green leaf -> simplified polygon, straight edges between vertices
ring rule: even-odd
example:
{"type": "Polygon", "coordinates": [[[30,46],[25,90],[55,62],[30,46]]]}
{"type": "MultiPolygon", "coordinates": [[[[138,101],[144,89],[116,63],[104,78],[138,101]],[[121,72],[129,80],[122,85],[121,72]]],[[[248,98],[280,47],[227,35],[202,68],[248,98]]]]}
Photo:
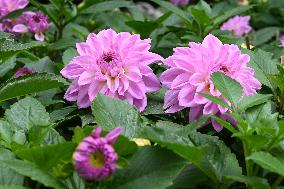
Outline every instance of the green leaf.
{"type": "Polygon", "coordinates": [[[76,49],[72,48],[69,48],[65,51],[64,52],[62,58],[64,65],[65,65],[69,64],[73,57],[78,56],[78,51],[77,53],[76,49]]]}
{"type": "Polygon", "coordinates": [[[231,180],[247,184],[249,186],[253,189],[268,189],[269,187],[268,181],[266,179],[258,177],[254,177],[240,176],[226,176],[226,178],[231,180]]]}
{"type": "Polygon", "coordinates": [[[202,93],[200,93],[198,94],[208,99],[213,102],[213,103],[218,104],[229,109],[231,109],[231,108],[226,102],[219,98],[208,94],[202,93]]]}
{"type": "Polygon", "coordinates": [[[159,144],[164,147],[168,148],[174,152],[192,163],[201,170],[216,184],[220,182],[224,183],[227,185],[231,184],[224,180],[224,175],[241,175],[241,169],[235,156],[225,144],[216,137],[211,136],[192,131],[189,133],[182,129],[164,126],[162,127],[145,127],[141,135],[142,137],[150,140],[159,144]]]}
{"type": "Polygon", "coordinates": [[[25,50],[30,49],[35,47],[44,46],[47,44],[43,42],[34,41],[27,43],[24,44],[16,42],[12,39],[8,38],[4,39],[0,39],[0,52],[4,52],[15,51],[25,50]]]}
{"type": "Polygon", "coordinates": [[[26,187],[15,185],[0,185],[0,189],[31,189],[26,187]]]}
{"type": "Polygon", "coordinates": [[[64,80],[61,76],[50,74],[41,73],[43,74],[36,73],[38,74],[33,74],[9,80],[1,86],[0,91],[0,102],[11,99],[17,97],[25,95],[42,91],[63,86],[68,84],[67,83],[65,79],[64,80]]]}
{"type": "Polygon", "coordinates": [[[186,27],[192,28],[192,20],[191,20],[189,15],[184,11],[176,6],[169,2],[164,1],[160,0],[150,0],[156,3],[160,6],[171,12],[172,12],[177,15],[181,17],[185,22],[185,24],[188,26],[186,27]]]}
{"type": "Polygon", "coordinates": [[[65,189],[64,185],[58,180],[47,172],[42,171],[38,166],[31,162],[19,160],[5,160],[0,162],[16,172],[22,175],[29,177],[33,180],[37,181],[43,184],[48,187],[51,187],[57,189],[65,189]]]}
{"type": "Polygon", "coordinates": [[[235,133],[239,131],[235,129],[231,124],[217,116],[213,115],[211,115],[211,117],[224,127],[230,131],[230,132],[234,134],[235,133]]]}
{"type": "Polygon", "coordinates": [[[44,106],[38,101],[36,99],[29,97],[27,97],[21,100],[11,106],[10,109],[6,110],[5,115],[6,120],[13,125],[19,128],[26,130],[31,128],[34,126],[46,126],[50,124],[49,119],[49,115],[46,111],[44,106]]]}
{"type": "Polygon", "coordinates": [[[251,8],[251,6],[236,6],[238,7],[229,10],[225,12],[225,13],[214,18],[213,25],[216,26],[217,26],[233,16],[240,14],[244,12],[245,12],[251,8]]]}
{"type": "Polygon", "coordinates": [[[257,164],[263,168],[269,170],[269,171],[274,172],[282,176],[284,176],[284,159],[281,157],[276,157],[271,155],[270,153],[261,151],[259,152],[255,152],[248,157],[246,159],[254,161],[257,164]]]}
{"type": "Polygon", "coordinates": [[[65,49],[70,47],[74,47],[77,42],[79,42],[79,40],[71,37],[67,37],[69,38],[63,38],[53,43],[48,46],[48,50],[52,51],[56,51],[65,49]]]}
{"type": "Polygon", "coordinates": [[[6,149],[2,148],[0,148],[0,189],[1,187],[1,185],[12,185],[10,184],[17,185],[22,185],[24,181],[24,177],[21,175],[20,175],[6,166],[2,164],[1,163],[3,161],[8,160],[15,159],[15,158],[14,154],[10,151],[6,149]]]}
{"type": "Polygon", "coordinates": [[[121,127],[123,130],[122,134],[128,137],[134,137],[137,133],[137,132],[140,127],[139,114],[135,107],[131,105],[126,101],[124,101],[105,96],[99,94],[96,98],[92,105],[92,112],[98,125],[102,126],[104,128],[109,131],[117,127],[121,127]]]}
{"type": "Polygon", "coordinates": [[[76,145],[75,143],[67,142],[59,144],[44,146],[38,146],[21,150],[19,150],[15,152],[18,157],[25,160],[32,162],[38,166],[43,170],[51,173],[54,168],[55,167],[63,163],[71,163],[72,161],[72,156],[75,149],[76,145]]]}
{"type": "Polygon", "coordinates": [[[112,182],[108,188],[117,189],[153,189],[157,189],[166,188],[171,185],[174,179],[185,165],[185,161],[181,158],[174,154],[170,151],[157,147],[152,147],[144,147],[138,150],[129,161],[129,166],[123,170],[117,171],[112,182]]]}
{"type": "Polygon", "coordinates": [[[256,94],[248,96],[244,96],[240,102],[239,106],[238,107],[238,111],[245,111],[247,109],[260,104],[267,102],[272,96],[272,95],[256,94]]]}
{"type": "Polygon", "coordinates": [[[211,75],[211,79],[213,82],[215,86],[222,94],[225,97],[232,103],[233,107],[237,107],[237,105],[239,101],[242,96],[243,92],[243,90],[241,86],[238,82],[223,74],[223,73],[216,72],[211,75]]]}
{"type": "Polygon", "coordinates": [[[16,60],[17,59],[13,57],[11,58],[3,63],[4,64],[0,64],[0,78],[4,76],[6,74],[16,66],[15,62],[16,60]]]}
{"type": "Polygon", "coordinates": [[[274,37],[279,29],[278,27],[265,27],[267,28],[263,28],[255,32],[254,35],[250,36],[252,37],[252,45],[258,46],[263,44],[267,42],[274,37]]]}
{"type": "Polygon", "coordinates": [[[272,84],[270,80],[270,75],[276,74],[280,73],[279,72],[277,68],[278,63],[277,60],[273,59],[273,54],[271,53],[266,52],[260,49],[259,49],[255,51],[251,51],[246,49],[242,49],[245,53],[250,55],[251,59],[251,60],[248,64],[248,66],[254,69],[255,73],[255,77],[263,84],[271,88],[273,88],[272,84]]]}

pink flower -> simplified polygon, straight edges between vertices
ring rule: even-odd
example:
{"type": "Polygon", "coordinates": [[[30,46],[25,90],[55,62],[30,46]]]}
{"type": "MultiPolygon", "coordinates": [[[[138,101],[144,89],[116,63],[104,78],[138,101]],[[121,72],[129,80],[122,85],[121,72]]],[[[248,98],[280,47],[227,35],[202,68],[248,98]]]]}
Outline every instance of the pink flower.
{"type": "Polygon", "coordinates": [[[280,46],[283,47],[284,47],[284,36],[281,36],[279,40],[280,42],[280,46]]]}
{"type": "Polygon", "coordinates": [[[159,55],[149,52],[150,47],[150,39],[141,40],[139,35],[136,34],[132,35],[130,33],[126,32],[117,33],[111,29],[101,31],[97,34],[91,33],[88,37],[86,42],[80,43],[77,44],[77,50],[80,55],[72,59],[71,63],[66,66],[61,72],[62,75],[67,78],[73,80],[73,84],[70,86],[65,95],[65,99],[69,101],[77,101],[77,105],[81,108],[88,107],[95,98],[99,92],[105,95],[124,100],[125,99],[131,104],[135,105],[140,111],[143,111],[147,104],[146,92],[150,92],[157,91],[160,87],[160,82],[153,72],[149,65],[154,62],[163,59],[159,55]]]}
{"type": "Polygon", "coordinates": [[[251,30],[251,26],[249,25],[250,17],[251,16],[236,16],[230,19],[221,26],[221,30],[225,30],[232,31],[235,35],[240,36],[241,36],[250,32],[251,30]]]}
{"type": "Polygon", "coordinates": [[[33,68],[34,69],[30,69],[23,67],[24,68],[20,68],[16,71],[15,76],[16,78],[26,75],[31,74],[36,72],[37,71],[33,68]]]}
{"type": "Polygon", "coordinates": [[[87,180],[101,180],[106,178],[113,174],[116,168],[116,162],[118,158],[117,154],[114,149],[113,145],[121,132],[121,128],[116,128],[110,132],[104,137],[100,137],[101,132],[103,128],[99,127],[91,133],[91,135],[83,139],[76,149],[73,155],[73,160],[74,166],[79,175],[83,178],[87,180]]]}
{"type": "Polygon", "coordinates": [[[29,11],[28,11],[24,13],[17,19],[17,24],[13,27],[13,31],[17,33],[23,33],[30,32],[35,33],[35,39],[39,41],[44,41],[44,37],[45,37],[43,33],[44,32],[48,29],[49,25],[48,21],[48,17],[46,16],[41,12],[36,12],[36,13],[29,11]]]}
{"type": "Polygon", "coordinates": [[[25,8],[28,4],[29,3],[28,0],[0,0],[0,16],[5,16],[11,12],[21,9],[25,8]]]}
{"type": "MultiPolygon", "coordinates": [[[[260,82],[254,77],[254,70],[246,65],[249,62],[250,58],[247,54],[242,54],[238,47],[236,45],[222,44],[220,40],[209,33],[200,45],[200,43],[189,42],[189,47],[178,47],[174,49],[174,54],[168,58],[165,61],[169,69],[162,73],[160,79],[162,83],[168,90],[165,95],[164,103],[164,107],[167,113],[172,113],[177,112],[185,108],[190,107],[190,114],[189,116],[191,121],[203,114],[212,114],[221,115],[229,111],[228,109],[214,103],[198,94],[199,93],[206,93],[227,101],[215,87],[210,78],[211,74],[215,72],[222,72],[240,83],[244,90],[243,95],[247,96],[255,93],[261,86],[260,82]]],[[[220,125],[213,121],[214,128],[218,131],[221,129],[220,125]]]]}
{"type": "Polygon", "coordinates": [[[177,6],[186,6],[189,2],[189,0],[170,0],[171,2],[172,3],[177,6]]]}

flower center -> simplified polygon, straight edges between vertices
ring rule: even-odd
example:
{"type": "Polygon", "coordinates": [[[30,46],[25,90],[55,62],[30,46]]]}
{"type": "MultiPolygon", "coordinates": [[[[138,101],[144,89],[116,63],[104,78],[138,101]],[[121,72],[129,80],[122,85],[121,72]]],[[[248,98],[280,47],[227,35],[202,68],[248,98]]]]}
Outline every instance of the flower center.
{"type": "Polygon", "coordinates": [[[34,16],[33,19],[35,23],[40,23],[40,18],[38,16],[34,16]]]}
{"type": "Polygon", "coordinates": [[[89,161],[93,167],[98,168],[100,168],[104,166],[104,154],[102,152],[98,151],[94,152],[89,158],[89,161]]]}
{"type": "Polygon", "coordinates": [[[101,69],[102,74],[106,74],[112,77],[115,77],[120,73],[121,69],[121,65],[122,65],[120,57],[117,53],[113,52],[106,52],[108,53],[104,53],[98,60],[97,63],[98,65],[101,69]]]}
{"type": "Polygon", "coordinates": [[[220,70],[224,72],[224,73],[228,73],[229,71],[227,67],[223,65],[220,67],[220,70]]]}

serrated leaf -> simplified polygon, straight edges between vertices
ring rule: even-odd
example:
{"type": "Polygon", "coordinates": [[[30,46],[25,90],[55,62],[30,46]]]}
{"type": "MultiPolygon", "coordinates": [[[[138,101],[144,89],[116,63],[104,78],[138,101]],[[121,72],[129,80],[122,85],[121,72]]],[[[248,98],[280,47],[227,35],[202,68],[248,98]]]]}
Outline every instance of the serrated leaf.
{"type": "Polygon", "coordinates": [[[267,42],[274,37],[279,29],[278,27],[265,27],[267,28],[263,28],[255,32],[252,37],[252,45],[258,46],[263,44],[267,42]]]}
{"type": "Polygon", "coordinates": [[[46,45],[46,43],[42,42],[34,41],[27,43],[24,44],[16,42],[12,39],[7,38],[5,39],[0,39],[0,52],[2,52],[17,51],[30,49],[32,48],[46,45]]]}
{"type": "Polygon", "coordinates": [[[135,107],[131,105],[126,101],[124,101],[105,96],[99,94],[96,98],[92,105],[92,112],[98,125],[102,126],[104,128],[109,131],[117,127],[121,127],[123,129],[122,133],[126,136],[131,138],[135,136],[140,126],[139,118],[139,114],[135,107]]]}
{"type": "Polygon", "coordinates": [[[119,171],[115,174],[114,179],[108,188],[117,189],[153,189],[157,189],[166,188],[171,185],[173,180],[184,166],[186,162],[181,158],[166,149],[162,149],[156,146],[152,147],[148,146],[140,149],[135,153],[129,162],[129,166],[123,170],[119,171]]]}
{"type": "Polygon", "coordinates": [[[65,189],[64,185],[57,179],[49,174],[49,173],[42,171],[38,166],[31,162],[19,160],[5,160],[0,162],[16,172],[22,175],[29,177],[33,180],[37,181],[43,184],[48,187],[51,187],[57,189],[65,189]]]}
{"type": "Polygon", "coordinates": [[[233,180],[239,182],[244,183],[251,187],[253,189],[269,189],[269,184],[267,180],[263,178],[257,177],[238,176],[226,176],[227,179],[233,180]]]}
{"type": "Polygon", "coordinates": [[[50,124],[50,120],[49,115],[46,111],[44,106],[38,101],[35,99],[30,97],[26,97],[11,106],[10,109],[6,110],[5,115],[5,119],[10,123],[14,125],[14,126],[24,130],[28,130],[34,126],[46,126],[50,124]]]}
{"type": "Polygon", "coordinates": [[[247,109],[260,104],[267,102],[272,96],[272,95],[257,94],[253,94],[255,95],[245,96],[243,97],[238,107],[238,111],[245,111],[247,109]]]}
{"type": "Polygon", "coordinates": [[[198,94],[208,99],[213,102],[213,103],[218,104],[229,109],[231,109],[231,108],[226,102],[219,98],[208,94],[202,93],[200,93],[198,94]]]}
{"type": "Polygon", "coordinates": [[[9,80],[1,86],[0,91],[0,102],[17,97],[25,95],[42,91],[63,86],[67,84],[66,80],[64,79],[60,76],[52,74],[38,73],[36,74],[32,74],[17,78],[9,80]]]}
{"type": "Polygon", "coordinates": [[[261,151],[259,152],[255,152],[253,153],[248,157],[245,159],[251,160],[258,164],[260,166],[272,172],[274,172],[282,176],[284,176],[284,159],[280,157],[276,157],[271,155],[270,153],[261,151]]]}
{"type": "Polygon", "coordinates": [[[10,184],[17,185],[22,185],[24,181],[24,177],[21,175],[12,170],[6,166],[2,164],[1,163],[3,161],[8,160],[15,159],[15,155],[10,151],[8,149],[0,148],[0,187],[2,185],[12,185],[10,184]]]}
{"type": "Polygon", "coordinates": [[[225,97],[232,103],[233,107],[237,107],[237,105],[242,96],[243,92],[243,90],[241,86],[238,82],[227,76],[222,73],[216,72],[211,75],[211,80],[213,81],[214,85],[222,94],[225,97]]]}

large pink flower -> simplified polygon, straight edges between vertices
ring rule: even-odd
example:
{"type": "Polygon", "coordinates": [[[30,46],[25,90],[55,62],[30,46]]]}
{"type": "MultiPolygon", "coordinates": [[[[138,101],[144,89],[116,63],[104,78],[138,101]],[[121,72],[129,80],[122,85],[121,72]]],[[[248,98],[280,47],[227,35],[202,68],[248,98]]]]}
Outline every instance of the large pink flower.
{"type": "Polygon", "coordinates": [[[159,55],[149,52],[150,47],[150,39],[141,40],[139,34],[131,35],[130,33],[126,32],[117,33],[111,29],[101,31],[97,34],[91,33],[88,37],[86,42],[80,43],[77,44],[77,50],[80,55],[72,59],[71,63],[66,66],[61,72],[62,75],[67,78],[73,80],[73,84],[70,86],[65,95],[65,99],[72,101],[77,101],[77,105],[82,108],[90,106],[91,103],[96,97],[99,92],[109,96],[121,99],[126,99],[129,103],[134,105],[141,111],[143,111],[147,104],[146,92],[150,92],[157,91],[160,87],[160,82],[148,65],[154,62],[163,59],[159,55]]]}
{"type": "MultiPolygon", "coordinates": [[[[178,47],[174,49],[174,54],[168,58],[165,61],[169,69],[162,74],[160,78],[162,83],[168,90],[166,93],[164,107],[167,113],[173,113],[181,110],[187,107],[191,107],[189,119],[192,120],[203,114],[211,114],[222,115],[229,110],[214,103],[198,94],[199,93],[206,93],[227,101],[215,87],[210,78],[211,74],[215,72],[223,72],[223,73],[239,82],[244,89],[243,95],[247,96],[255,93],[261,86],[260,82],[254,77],[254,70],[246,65],[249,62],[250,58],[247,54],[242,54],[238,47],[236,45],[222,44],[220,40],[213,35],[209,34],[200,45],[200,43],[189,42],[189,47],[178,47]]],[[[216,130],[220,130],[220,125],[213,121],[213,125],[216,130]]]]}
{"type": "Polygon", "coordinates": [[[240,36],[241,36],[250,32],[251,30],[251,26],[249,25],[250,17],[251,16],[236,16],[230,19],[221,26],[221,30],[225,30],[232,31],[235,35],[240,36]]]}
{"type": "Polygon", "coordinates": [[[29,3],[28,0],[0,0],[0,16],[5,16],[11,12],[21,9],[25,8],[28,4],[29,3]]]}

